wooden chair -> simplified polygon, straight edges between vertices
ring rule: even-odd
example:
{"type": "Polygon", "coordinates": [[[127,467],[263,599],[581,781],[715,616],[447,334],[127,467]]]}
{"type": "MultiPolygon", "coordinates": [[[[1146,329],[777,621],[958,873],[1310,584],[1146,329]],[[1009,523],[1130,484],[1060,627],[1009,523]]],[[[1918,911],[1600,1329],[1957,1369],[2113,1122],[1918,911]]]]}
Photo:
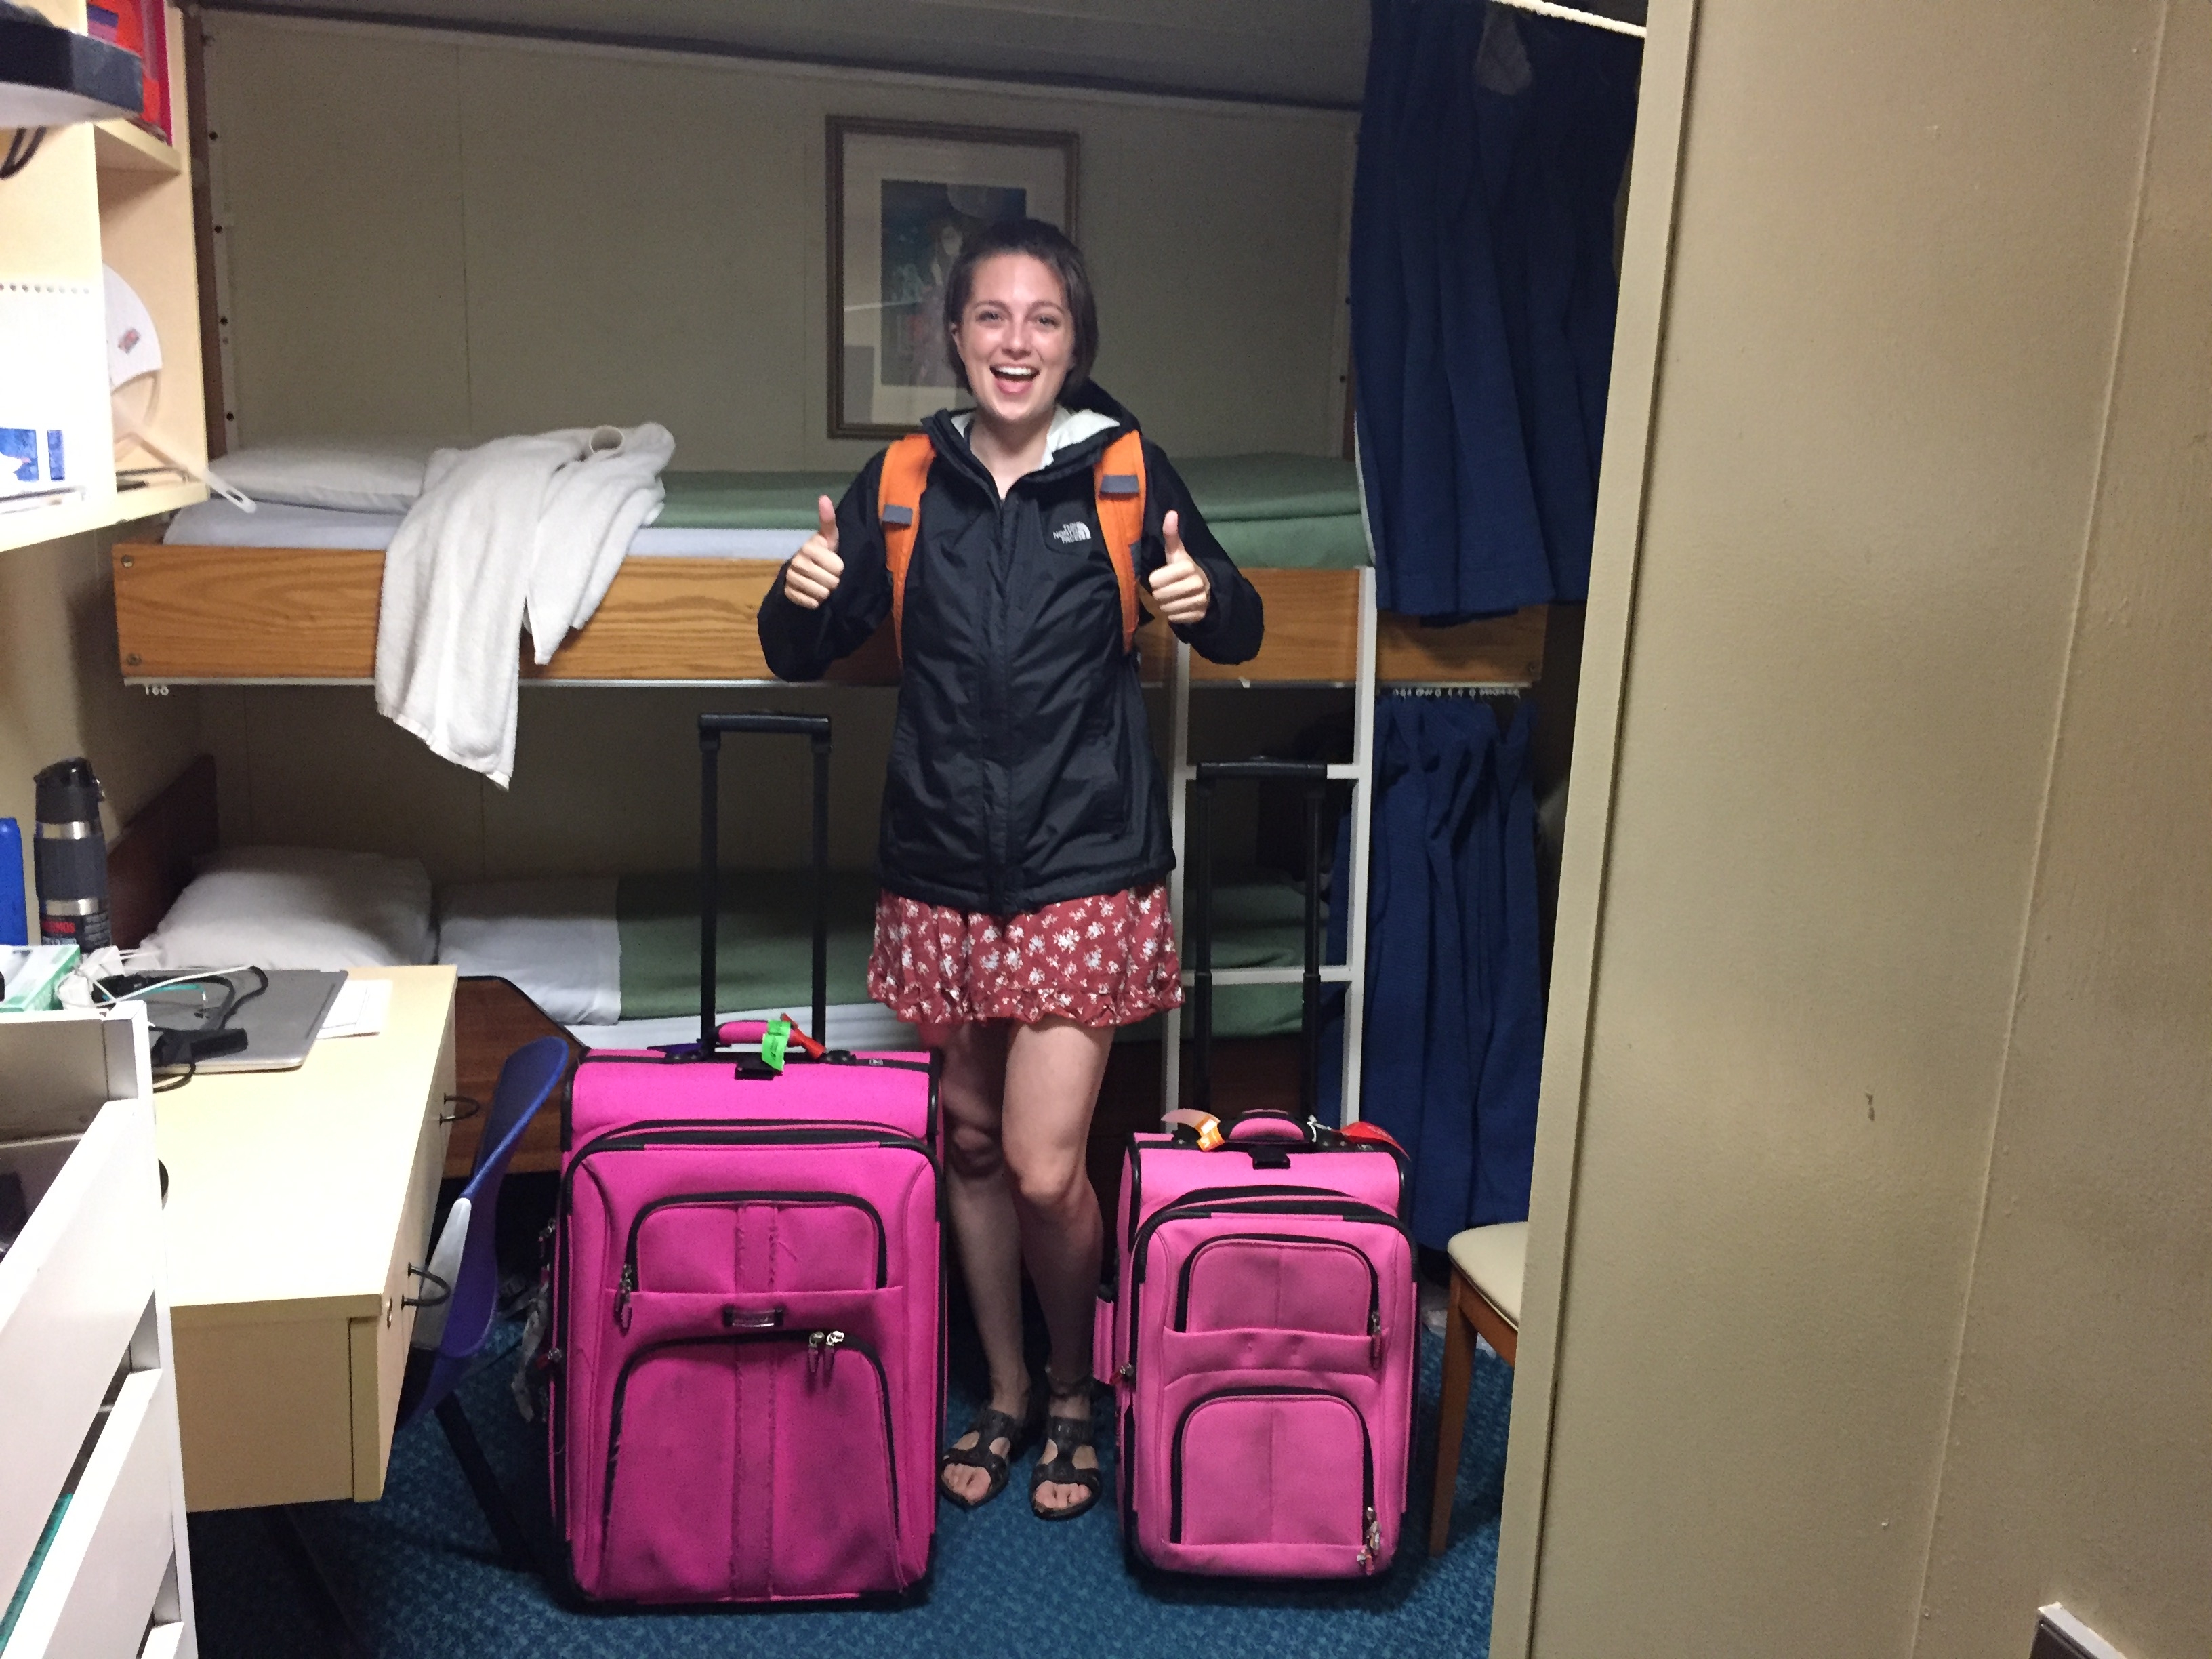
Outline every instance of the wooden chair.
{"type": "Polygon", "coordinates": [[[1433,1503],[1429,1540],[1429,1554],[1440,1556],[1445,1549],[1461,1455],[1473,1365],[1474,1337],[1480,1334],[1510,1366],[1516,1362],[1528,1224],[1524,1221],[1474,1228],[1455,1235],[1446,1247],[1454,1268],[1448,1314],[1433,1503]]]}

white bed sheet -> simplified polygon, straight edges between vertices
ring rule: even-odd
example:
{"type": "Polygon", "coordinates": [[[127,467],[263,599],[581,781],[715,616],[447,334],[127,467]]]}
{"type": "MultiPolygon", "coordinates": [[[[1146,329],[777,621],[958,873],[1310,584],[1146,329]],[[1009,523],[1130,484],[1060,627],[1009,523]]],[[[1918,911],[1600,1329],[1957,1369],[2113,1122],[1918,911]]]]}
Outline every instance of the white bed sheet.
{"type": "MultiPolygon", "coordinates": [[[[441,890],[437,961],[465,975],[505,977],[588,1047],[636,1048],[689,1042],[697,1036],[696,1016],[623,1019],[621,1012],[621,955],[615,878],[581,876],[456,884],[441,890]]],[[[827,1043],[839,1048],[892,1050],[920,1047],[918,1033],[876,1002],[860,1002],[829,1006],[827,1043]]],[[[721,1019],[766,1019],[803,1008],[728,1010],[721,1019]]]]}
{"type": "MultiPolygon", "coordinates": [[[[388,546],[401,521],[401,514],[264,503],[251,514],[218,496],[181,509],[173,517],[162,539],[171,544],[380,550],[388,546]]],[[[782,561],[794,553],[808,535],[806,531],[648,526],[637,532],[628,551],[631,556],[678,556],[782,561]]]]}
{"type": "Polygon", "coordinates": [[[465,975],[502,977],[513,982],[556,1021],[605,1024],[621,1020],[621,961],[615,878],[549,878],[460,884],[441,890],[437,961],[465,975]]]}

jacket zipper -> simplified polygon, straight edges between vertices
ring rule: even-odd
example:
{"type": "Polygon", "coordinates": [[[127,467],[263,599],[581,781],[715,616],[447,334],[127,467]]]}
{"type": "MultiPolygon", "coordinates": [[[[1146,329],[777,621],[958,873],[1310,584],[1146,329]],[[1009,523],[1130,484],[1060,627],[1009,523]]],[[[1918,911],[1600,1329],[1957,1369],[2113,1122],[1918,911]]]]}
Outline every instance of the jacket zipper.
{"type": "Polygon", "coordinates": [[[988,882],[992,914],[1005,915],[1010,909],[1006,899],[1012,813],[1011,768],[1006,760],[1012,747],[1009,724],[1006,641],[1008,629],[1008,592],[1011,583],[1010,497],[1000,495],[994,478],[993,493],[996,501],[994,531],[994,578],[991,605],[995,635],[985,658],[991,665],[992,725],[996,740],[986,773],[995,783],[987,793],[987,814],[991,820],[988,882]]]}
{"type": "Polygon", "coordinates": [[[576,1173],[591,1156],[602,1152],[639,1150],[672,1145],[811,1145],[860,1143],[915,1151],[928,1164],[939,1192],[940,1218],[945,1200],[933,1148],[923,1141],[883,1129],[880,1126],[787,1120],[754,1123],[737,1130],[721,1120],[645,1120],[601,1133],[574,1153],[562,1176],[555,1218],[557,1244],[555,1327],[558,1340],[546,1358],[553,1371],[550,1434],[554,1509],[565,1536],[567,1525],[566,1435],[568,1388],[560,1368],[571,1345],[572,1316],[568,1228],[576,1173]]]}
{"type": "Polygon", "coordinates": [[[876,1238],[876,1289],[887,1285],[887,1242],[881,1214],[871,1202],[859,1196],[817,1191],[779,1191],[744,1189],[674,1194],[652,1200],[637,1209],[629,1231],[614,1310],[617,1324],[626,1332],[629,1328],[629,1300],[640,1287],[639,1251],[642,1225],[650,1216],[672,1207],[737,1206],[749,1202],[789,1207],[849,1207],[864,1212],[873,1224],[876,1238]]]}
{"type": "Polygon", "coordinates": [[[1243,1233],[1220,1235],[1204,1242],[1187,1255],[1180,1270],[1174,1327],[1178,1332],[1187,1331],[1189,1298],[1194,1267],[1205,1253],[1220,1244],[1231,1243],[1267,1243],[1322,1246],[1349,1254],[1364,1267],[1370,1284],[1366,1326],[1370,1342],[1370,1364],[1380,1360],[1379,1273],[1368,1255],[1341,1241],[1317,1238],[1310,1235],[1243,1233]]]}
{"type": "Polygon", "coordinates": [[[1358,1559],[1362,1571],[1370,1571],[1379,1553],[1379,1529],[1375,1513],[1374,1468],[1371,1439],[1364,1418],[1347,1398],[1327,1390],[1278,1385],[1227,1389],[1204,1395],[1188,1406],[1178,1420],[1171,1448],[1171,1502],[1170,1543],[1182,1543],[1184,1442],[1191,1418],[1200,1407],[1226,1399],[1266,1397],[1305,1397],[1332,1401],[1342,1406],[1359,1425],[1363,1454],[1363,1497],[1362,1544],[1358,1559]]]}
{"type": "Polygon", "coordinates": [[[620,1447],[627,1389],[635,1369],[646,1359],[667,1350],[688,1346],[744,1346],[765,1342],[805,1342],[810,1351],[810,1362],[834,1366],[836,1352],[847,1349],[862,1355],[874,1372],[882,1419],[894,1536],[902,1533],[893,1427],[887,1379],[879,1358],[866,1344],[841,1330],[763,1328],[710,1336],[678,1338],[647,1345],[626,1358],[617,1379],[611,1401],[601,1515],[601,1549],[605,1547],[620,1447]]]}

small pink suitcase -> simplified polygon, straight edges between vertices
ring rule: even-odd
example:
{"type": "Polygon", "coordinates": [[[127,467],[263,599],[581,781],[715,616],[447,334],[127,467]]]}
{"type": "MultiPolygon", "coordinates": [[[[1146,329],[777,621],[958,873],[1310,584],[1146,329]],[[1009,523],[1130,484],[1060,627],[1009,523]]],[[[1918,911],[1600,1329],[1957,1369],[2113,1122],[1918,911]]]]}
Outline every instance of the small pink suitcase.
{"type": "Polygon", "coordinates": [[[1174,1132],[1133,1136],[1124,1167],[1111,1282],[1102,1288],[1096,1367],[1115,1389],[1119,1451],[1118,1490],[1125,1547],[1133,1562],[1182,1572],[1261,1577],[1358,1577],[1388,1567],[1397,1547],[1406,1502],[1418,1323],[1412,1240],[1403,1219],[1404,1158],[1389,1139],[1343,1134],[1315,1120],[1319,991],[1318,815],[1326,769],[1281,762],[1200,766],[1194,832],[1193,995],[1199,1111],[1173,1114],[1174,1132]],[[1216,1144],[1197,1133],[1210,1085],[1211,991],[1210,882],[1203,848],[1212,786],[1218,778],[1292,776],[1308,783],[1309,871],[1301,1115],[1249,1112],[1216,1144]]]}
{"type": "Polygon", "coordinates": [[[702,716],[702,1038],[674,1050],[593,1051],[578,1067],[557,1211],[550,1429],[552,1501],[575,1585],[586,1597],[655,1603],[808,1600],[901,1591],[922,1577],[930,1563],[943,1368],[936,1073],[927,1054],[804,1054],[795,1042],[780,1073],[714,1024],[715,761],[722,732],[794,732],[811,738],[815,752],[813,1031],[823,1030],[826,998],[826,781],[830,721],[818,716],[702,716]]]}

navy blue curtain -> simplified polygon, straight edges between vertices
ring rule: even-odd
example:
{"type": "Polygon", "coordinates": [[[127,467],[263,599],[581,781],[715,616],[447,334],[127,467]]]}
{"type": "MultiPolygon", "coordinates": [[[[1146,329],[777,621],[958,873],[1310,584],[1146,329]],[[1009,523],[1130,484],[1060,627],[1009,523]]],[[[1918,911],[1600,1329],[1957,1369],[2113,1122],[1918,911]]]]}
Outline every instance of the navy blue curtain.
{"type": "Polygon", "coordinates": [[[1641,46],[1618,34],[1473,0],[1375,0],[1355,185],[1351,293],[1361,457],[1383,608],[1447,620],[1585,597],[1616,295],[1613,259],[1614,205],[1632,131],[1641,46]]]}
{"type": "MultiPolygon", "coordinates": [[[[1524,702],[1502,729],[1492,708],[1478,700],[1386,697],[1378,704],[1361,1115],[1395,1135],[1412,1158],[1411,1221],[1418,1242],[1438,1249],[1463,1227],[1526,1218],[1543,1030],[1534,816],[1528,761],[1532,709],[1524,702]]],[[[1322,1079],[1324,1115],[1334,1119],[1340,1103],[1341,1018],[1325,1038],[1322,1079]]],[[[1333,891],[1348,892],[1349,818],[1340,835],[1333,891]]],[[[1341,960],[1346,917],[1342,904],[1330,908],[1330,959],[1341,960]]]]}

